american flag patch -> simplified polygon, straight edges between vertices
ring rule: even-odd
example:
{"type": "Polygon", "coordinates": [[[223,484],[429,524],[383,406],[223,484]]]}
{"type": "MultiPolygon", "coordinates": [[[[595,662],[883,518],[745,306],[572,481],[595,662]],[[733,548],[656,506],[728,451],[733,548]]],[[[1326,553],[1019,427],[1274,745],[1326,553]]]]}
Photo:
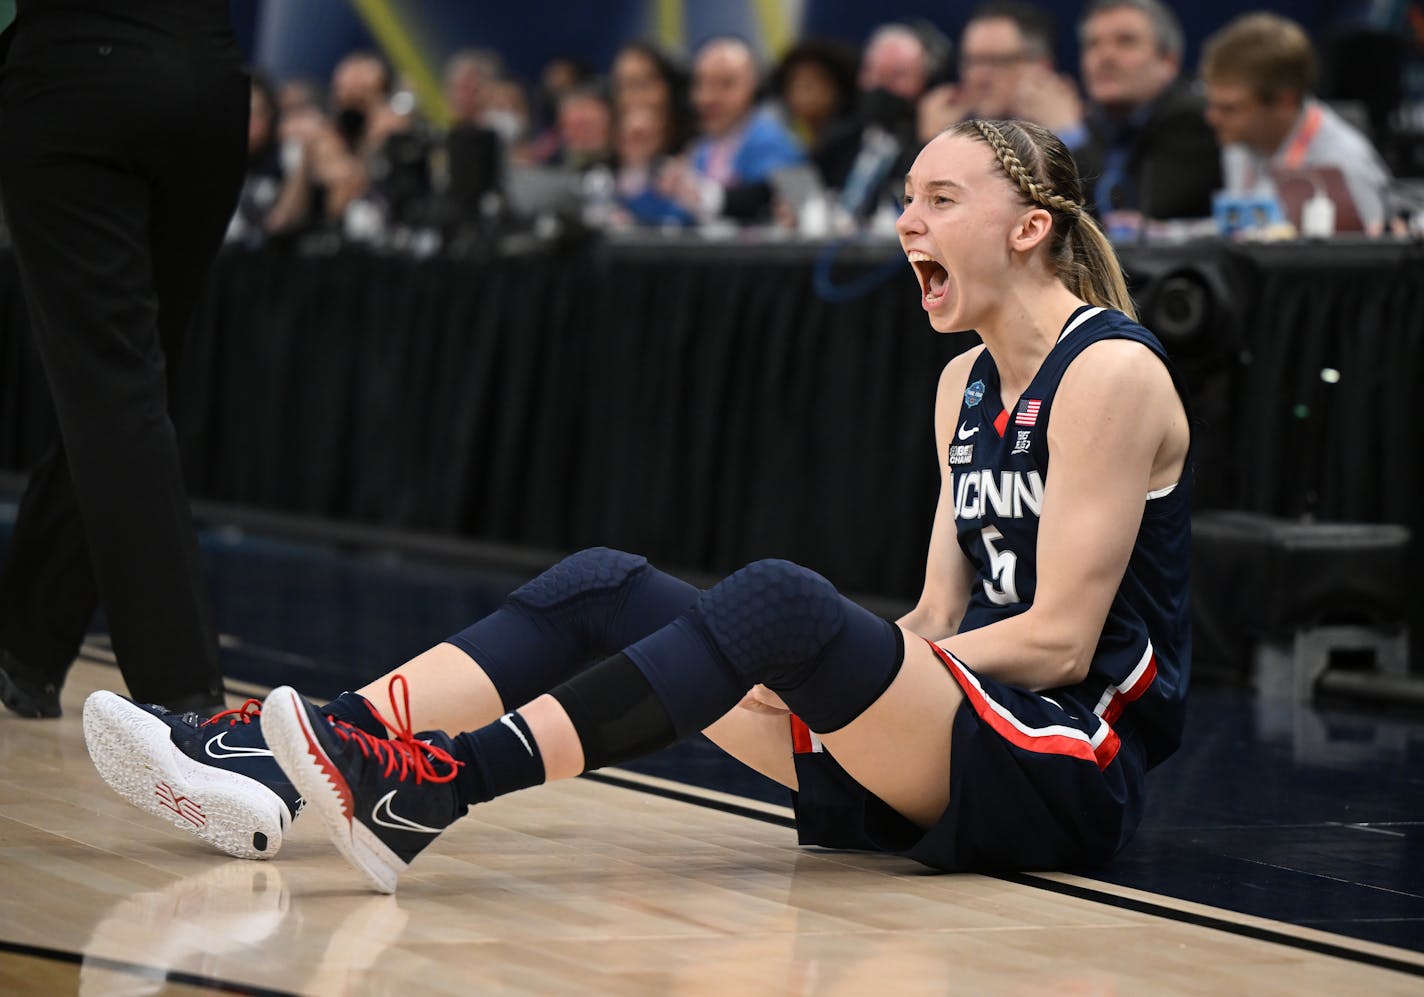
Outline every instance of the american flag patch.
{"type": "Polygon", "coordinates": [[[1026,399],[1019,402],[1015,417],[1015,425],[1029,427],[1035,426],[1042,403],[1040,399],[1026,399]]]}

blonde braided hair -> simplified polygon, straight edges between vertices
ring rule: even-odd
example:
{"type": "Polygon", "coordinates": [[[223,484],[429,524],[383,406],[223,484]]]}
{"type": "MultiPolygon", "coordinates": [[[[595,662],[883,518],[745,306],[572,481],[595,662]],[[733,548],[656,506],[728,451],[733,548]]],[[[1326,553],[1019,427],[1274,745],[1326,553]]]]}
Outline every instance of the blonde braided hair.
{"type": "Polygon", "coordinates": [[[1054,133],[1029,121],[990,121],[975,119],[955,124],[947,133],[985,142],[993,150],[1010,181],[1029,204],[1048,209],[1055,220],[1048,242],[1049,257],[1060,281],[1081,299],[1095,305],[1114,308],[1135,319],[1136,313],[1116,252],[1087,209],[1082,196],[1082,183],[1072,156],[1054,133]]]}
{"type": "Polygon", "coordinates": [[[1034,203],[1054,211],[1058,211],[1075,218],[1083,214],[1084,209],[1082,204],[1058,193],[1036,179],[1024,164],[996,124],[990,121],[975,119],[972,123],[996,153],[1007,174],[1029,198],[1034,203]]]}

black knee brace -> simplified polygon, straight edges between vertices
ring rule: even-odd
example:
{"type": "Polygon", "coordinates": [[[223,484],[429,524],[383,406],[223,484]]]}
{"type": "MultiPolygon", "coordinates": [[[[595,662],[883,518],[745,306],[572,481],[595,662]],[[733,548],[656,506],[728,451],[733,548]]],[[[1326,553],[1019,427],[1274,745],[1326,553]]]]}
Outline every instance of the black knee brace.
{"type": "Polygon", "coordinates": [[[584,756],[584,772],[638,758],[670,745],[677,738],[673,722],[646,677],[625,654],[620,653],[587,669],[551,690],[550,694],[564,709],[579,738],[584,756]]]}

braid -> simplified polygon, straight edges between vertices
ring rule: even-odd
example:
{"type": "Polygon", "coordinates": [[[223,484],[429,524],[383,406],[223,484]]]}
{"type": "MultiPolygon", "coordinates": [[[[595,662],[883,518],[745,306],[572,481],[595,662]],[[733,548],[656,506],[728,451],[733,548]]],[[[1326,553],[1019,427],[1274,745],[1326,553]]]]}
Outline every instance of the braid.
{"type": "Polygon", "coordinates": [[[1059,194],[1046,185],[1038,181],[1023,163],[996,124],[992,122],[976,119],[972,123],[996,153],[1007,174],[1033,203],[1076,218],[1083,213],[1083,205],[1059,194]]]}
{"type": "Polygon", "coordinates": [[[1069,151],[1051,131],[1029,121],[989,121],[973,119],[954,124],[946,133],[985,143],[994,151],[1010,183],[1029,204],[1048,209],[1054,217],[1046,252],[1059,280],[1080,299],[1095,305],[1117,309],[1135,320],[1136,312],[1115,250],[1085,207],[1080,176],[1069,151]],[[1033,166],[1032,170],[1024,163],[1025,156],[1033,166]],[[1035,171],[1047,179],[1040,180],[1035,171]]]}

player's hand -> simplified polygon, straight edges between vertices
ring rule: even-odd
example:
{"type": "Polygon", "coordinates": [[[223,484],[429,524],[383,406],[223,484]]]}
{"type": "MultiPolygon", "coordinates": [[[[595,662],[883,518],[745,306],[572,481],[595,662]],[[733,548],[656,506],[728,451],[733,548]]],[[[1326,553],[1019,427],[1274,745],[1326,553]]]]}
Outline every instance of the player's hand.
{"type": "Polygon", "coordinates": [[[758,684],[748,691],[738,706],[751,712],[773,715],[785,715],[790,713],[789,709],[778,695],[763,685],[758,684]]]}

